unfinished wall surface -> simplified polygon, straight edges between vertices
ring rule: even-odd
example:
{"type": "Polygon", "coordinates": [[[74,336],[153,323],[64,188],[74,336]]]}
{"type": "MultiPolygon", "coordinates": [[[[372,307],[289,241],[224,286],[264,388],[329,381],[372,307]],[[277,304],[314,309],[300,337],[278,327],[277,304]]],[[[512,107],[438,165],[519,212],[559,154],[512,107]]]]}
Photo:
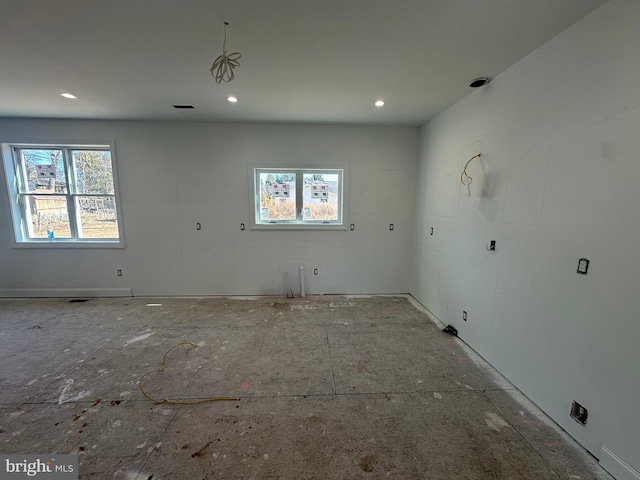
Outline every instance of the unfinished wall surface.
{"type": "Polygon", "coordinates": [[[418,156],[419,128],[302,125],[37,120],[0,120],[0,142],[94,142],[115,140],[126,249],[77,249],[11,248],[12,233],[5,179],[0,184],[0,294],[49,294],[54,290],[131,288],[134,295],[283,294],[283,272],[290,271],[294,293],[299,293],[299,266],[305,266],[307,293],[407,293],[409,288],[408,267],[413,211],[415,170],[418,156]],[[251,165],[270,167],[335,167],[348,169],[346,221],[355,225],[354,231],[258,231],[249,229],[252,209],[250,205],[251,165]],[[123,270],[123,277],[116,276],[117,268],[123,270]]]}
{"type": "Polygon", "coordinates": [[[640,396],[640,320],[636,309],[640,283],[640,257],[637,252],[640,236],[640,88],[640,1],[618,0],[608,3],[428,123],[422,128],[417,184],[415,255],[411,292],[446,324],[455,325],[461,338],[479,352],[602,462],[617,478],[635,479],[640,466],[640,411],[637,407],[640,396]],[[568,415],[574,399],[588,409],[588,423],[583,427],[568,415]],[[482,156],[469,164],[470,196],[459,179],[465,162],[477,152],[482,156]],[[584,256],[591,261],[587,276],[577,274],[578,260],[584,256]],[[497,240],[495,252],[486,250],[490,240],[497,240]]]}

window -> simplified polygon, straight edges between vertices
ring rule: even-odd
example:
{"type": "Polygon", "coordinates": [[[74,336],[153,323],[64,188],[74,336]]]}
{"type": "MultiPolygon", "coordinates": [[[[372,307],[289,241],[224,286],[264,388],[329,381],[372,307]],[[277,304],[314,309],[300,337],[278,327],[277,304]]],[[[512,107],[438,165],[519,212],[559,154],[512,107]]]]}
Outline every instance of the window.
{"type": "Polygon", "coordinates": [[[122,245],[122,233],[116,189],[115,166],[111,147],[107,145],[94,146],[22,145],[12,145],[3,147],[8,184],[10,193],[16,243],[46,245],[56,244],[75,245],[106,244],[122,245]]]}
{"type": "Polygon", "coordinates": [[[257,228],[343,228],[343,181],[344,171],[340,169],[296,169],[274,168],[254,168],[254,187],[253,192],[255,200],[254,225],[257,228]]]}

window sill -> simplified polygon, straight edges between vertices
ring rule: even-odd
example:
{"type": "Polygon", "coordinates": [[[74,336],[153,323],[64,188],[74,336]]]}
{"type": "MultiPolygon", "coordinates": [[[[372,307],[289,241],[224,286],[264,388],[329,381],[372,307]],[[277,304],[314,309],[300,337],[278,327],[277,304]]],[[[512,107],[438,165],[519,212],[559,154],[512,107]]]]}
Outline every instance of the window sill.
{"type": "Polygon", "coordinates": [[[342,224],[320,223],[299,223],[275,222],[273,223],[263,223],[250,225],[252,230],[307,230],[326,231],[347,230],[347,225],[342,224]]]}
{"type": "Polygon", "coordinates": [[[124,249],[125,247],[124,241],[95,241],[73,240],[59,240],[51,241],[46,240],[42,241],[36,241],[14,242],[12,246],[19,249],[23,248],[60,249],[70,248],[74,249],[78,248],[83,249],[124,249]]]}

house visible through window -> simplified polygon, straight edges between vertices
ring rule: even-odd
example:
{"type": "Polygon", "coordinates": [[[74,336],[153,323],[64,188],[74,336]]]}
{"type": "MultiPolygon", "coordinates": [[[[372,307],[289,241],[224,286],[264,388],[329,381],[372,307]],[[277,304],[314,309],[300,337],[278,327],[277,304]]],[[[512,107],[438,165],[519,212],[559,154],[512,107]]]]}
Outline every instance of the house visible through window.
{"type": "Polygon", "coordinates": [[[254,225],[258,227],[291,228],[320,228],[330,226],[343,226],[343,170],[337,169],[299,169],[255,168],[254,173],[255,217],[254,225]]]}
{"type": "Polygon", "coordinates": [[[118,214],[114,164],[110,146],[42,146],[38,145],[20,146],[10,146],[10,162],[5,156],[5,164],[12,202],[15,235],[17,243],[121,243],[121,228],[118,214]]]}

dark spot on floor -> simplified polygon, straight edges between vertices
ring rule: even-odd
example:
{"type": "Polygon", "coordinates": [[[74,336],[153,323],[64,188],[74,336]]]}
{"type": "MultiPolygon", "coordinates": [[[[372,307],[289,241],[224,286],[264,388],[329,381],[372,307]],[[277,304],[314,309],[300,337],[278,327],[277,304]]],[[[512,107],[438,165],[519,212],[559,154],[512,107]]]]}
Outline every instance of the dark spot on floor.
{"type": "Polygon", "coordinates": [[[190,445],[188,444],[184,444],[182,447],[182,449],[186,449],[189,448],[190,445]]]}
{"type": "Polygon", "coordinates": [[[84,451],[85,449],[85,447],[83,446],[81,446],[77,449],[80,451],[84,451]]]}
{"type": "Polygon", "coordinates": [[[204,453],[206,449],[210,446],[212,442],[208,442],[208,443],[198,450],[191,455],[192,458],[200,458],[204,457],[204,453]]]}
{"type": "Polygon", "coordinates": [[[359,373],[363,373],[367,372],[367,368],[366,363],[365,361],[359,360],[357,366],[357,370],[359,373]]]}
{"type": "Polygon", "coordinates": [[[99,397],[93,402],[93,406],[94,406],[100,403],[102,399],[99,397]]]}
{"type": "Polygon", "coordinates": [[[120,404],[122,402],[119,400],[112,400],[110,403],[111,406],[116,406],[120,404]]]}
{"type": "Polygon", "coordinates": [[[363,471],[367,472],[371,472],[374,470],[374,466],[376,462],[376,457],[372,455],[367,455],[369,456],[362,457],[362,458],[360,462],[360,467],[363,471]]]}
{"type": "Polygon", "coordinates": [[[316,416],[317,415],[313,415],[311,416],[306,418],[306,422],[312,424],[318,424],[326,422],[324,421],[326,420],[322,417],[316,416]]]}

